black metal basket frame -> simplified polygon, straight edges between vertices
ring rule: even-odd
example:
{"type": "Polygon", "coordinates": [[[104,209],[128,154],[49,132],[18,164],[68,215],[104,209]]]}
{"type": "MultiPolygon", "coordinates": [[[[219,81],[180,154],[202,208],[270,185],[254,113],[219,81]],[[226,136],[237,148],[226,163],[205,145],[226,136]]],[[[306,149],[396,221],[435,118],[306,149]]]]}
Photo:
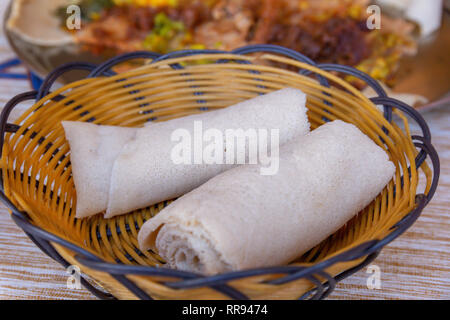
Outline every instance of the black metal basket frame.
{"type": "MultiPolygon", "coordinates": [[[[416,194],[416,207],[391,228],[391,232],[382,239],[368,241],[337,255],[308,267],[292,266],[269,267],[228,273],[212,276],[204,276],[194,273],[164,268],[115,264],[104,261],[92,253],[33,224],[26,212],[20,210],[5,196],[3,180],[0,174],[0,199],[12,212],[11,218],[43,252],[66,268],[70,265],[57,251],[51,243],[56,243],[76,253],[75,258],[79,263],[89,268],[107,273],[141,299],[153,299],[135,283],[125,276],[130,275],[155,276],[171,277],[180,280],[163,283],[169,287],[175,289],[184,289],[207,286],[233,299],[249,299],[246,295],[234,288],[229,286],[227,282],[252,276],[272,274],[285,275],[267,283],[274,285],[280,285],[303,278],[312,282],[316,286],[298,299],[324,299],[333,291],[336,283],[367,266],[377,257],[382,248],[406,231],[419,217],[423,209],[433,197],[438,184],[440,169],[439,157],[431,142],[431,135],[428,125],[420,114],[415,109],[400,101],[390,98],[376,80],[364,73],[352,67],[334,64],[317,64],[306,56],[287,48],[273,45],[250,45],[228,52],[216,50],[183,50],[162,55],[147,51],[141,51],[120,55],[99,65],[81,62],[64,64],[46,76],[39,90],[30,91],[17,95],[6,104],[0,116],[0,158],[3,148],[5,134],[17,132],[20,126],[6,122],[10,114],[15,106],[26,100],[38,101],[49,93],[54,82],[66,72],[74,70],[84,70],[90,72],[88,77],[109,76],[116,75],[111,69],[117,64],[136,59],[152,59],[151,63],[168,59],[201,54],[230,54],[243,55],[255,53],[269,53],[284,56],[308,64],[326,71],[333,71],[359,78],[375,90],[378,96],[370,99],[374,104],[384,106],[384,117],[391,123],[392,119],[392,109],[397,108],[414,120],[423,132],[421,136],[416,135],[412,136],[415,147],[420,151],[415,160],[418,169],[428,157],[433,167],[433,176],[430,189],[427,195],[423,194],[416,194]],[[360,264],[334,277],[323,271],[336,263],[350,261],[365,258],[360,264]]],[[[99,299],[116,299],[113,295],[100,289],[81,276],[81,284],[99,299]]],[[[319,75],[315,75],[323,86],[329,87],[328,80],[319,75]]],[[[312,71],[301,69],[299,74],[310,75],[312,71]]],[[[181,69],[181,65],[173,63],[172,68],[181,69]]],[[[53,100],[60,100],[64,96],[55,96],[53,100]]],[[[239,63],[251,63],[246,60],[238,60],[239,63]]]]}

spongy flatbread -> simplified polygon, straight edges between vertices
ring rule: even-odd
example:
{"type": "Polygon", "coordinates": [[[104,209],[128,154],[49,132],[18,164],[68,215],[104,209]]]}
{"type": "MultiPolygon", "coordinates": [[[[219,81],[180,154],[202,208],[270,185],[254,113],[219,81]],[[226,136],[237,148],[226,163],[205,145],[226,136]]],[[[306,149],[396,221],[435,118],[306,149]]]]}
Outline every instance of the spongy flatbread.
{"type": "Polygon", "coordinates": [[[137,236],[141,250],[154,249],[167,261],[169,267],[204,274],[213,274],[243,269],[283,265],[300,256],[335,232],[376,197],[392,178],[395,168],[385,151],[353,125],[338,120],[320,127],[304,137],[299,137],[281,148],[279,173],[271,176],[261,176],[258,165],[237,167],[216,176],[198,188],[176,200],[144,224],[137,236]]]}
{"type": "Polygon", "coordinates": [[[204,164],[192,165],[174,164],[171,158],[171,151],[175,144],[171,140],[172,133],[177,129],[186,128],[191,134],[194,121],[201,121],[204,130],[211,128],[222,130],[234,128],[246,129],[251,128],[258,129],[263,128],[280,130],[279,136],[280,144],[284,143],[299,135],[303,135],[309,132],[309,124],[306,113],[306,95],[299,90],[287,88],[243,102],[227,108],[159,123],[152,123],[140,129],[93,125],[89,123],[64,121],[63,125],[70,145],[72,170],[77,194],[76,216],[80,218],[90,216],[107,210],[107,218],[179,196],[197,187],[215,175],[235,165],[220,164],[214,165],[204,164]]]}
{"type": "Polygon", "coordinates": [[[218,129],[223,133],[228,129],[275,129],[279,130],[279,141],[280,145],[309,132],[309,124],[306,113],[306,95],[298,89],[286,88],[242,102],[230,107],[215,111],[177,119],[140,129],[133,140],[125,145],[122,151],[115,161],[113,166],[107,210],[105,217],[110,217],[154,204],[165,200],[174,198],[192,190],[216,175],[234,166],[230,164],[175,164],[171,159],[171,152],[176,144],[171,139],[171,134],[178,129],[185,129],[194,139],[194,121],[201,121],[203,132],[211,128],[218,129]]]}
{"type": "Polygon", "coordinates": [[[81,218],[94,215],[105,210],[107,204],[111,173],[114,161],[122,149],[126,142],[132,139],[136,133],[137,129],[133,128],[110,126],[103,126],[82,122],[62,121],[65,132],[66,138],[69,141],[71,153],[70,153],[72,172],[77,194],[76,217],[81,218]]]}

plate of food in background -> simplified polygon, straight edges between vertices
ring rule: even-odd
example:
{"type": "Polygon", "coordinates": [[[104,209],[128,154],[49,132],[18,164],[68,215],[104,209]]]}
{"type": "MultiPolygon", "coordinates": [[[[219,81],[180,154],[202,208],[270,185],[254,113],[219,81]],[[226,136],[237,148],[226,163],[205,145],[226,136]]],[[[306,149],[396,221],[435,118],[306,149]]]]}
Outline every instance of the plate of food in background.
{"type": "MultiPolygon", "coordinates": [[[[374,1],[366,0],[32,0],[13,0],[5,17],[5,30],[11,46],[32,71],[42,77],[61,64],[76,61],[99,63],[119,54],[142,50],[164,53],[184,49],[207,49],[230,50],[250,44],[271,44],[283,46],[298,51],[319,63],[334,63],[352,66],[367,73],[382,83],[390,94],[420,109],[435,105],[449,91],[450,63],[448,56],[450,48],[450,15],[443,8],[442,1],[406,0],[399,1],[383,0],[374,1]],[[74,4],[79,6],[81,15],[81,25],[79,29],[69,30],[66,23],[68,18],[67,7],[74,4]],[[374,11],[367,10],[372,3],[381,6],[381,28],[370,28],[367,23],[374,11]]],[[[348,79],[370,97],[371,92],[356,80],[348,79]]],[[[135,66],[128,64],[117,68],[117,73],[135,66]]],[[[67,74],[64,80],[69,81],[80,75],[67,74]]]]}

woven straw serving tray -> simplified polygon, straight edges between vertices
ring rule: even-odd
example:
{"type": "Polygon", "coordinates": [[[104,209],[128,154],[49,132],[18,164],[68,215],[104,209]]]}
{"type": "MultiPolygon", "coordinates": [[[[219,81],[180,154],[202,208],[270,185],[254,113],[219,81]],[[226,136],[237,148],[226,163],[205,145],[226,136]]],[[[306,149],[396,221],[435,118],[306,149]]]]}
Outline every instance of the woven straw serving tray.
{"type": "Polygon", "coordinates": [[[439,176],[439,158],[432,145],[429,128],[417,111],[401,102],[388,97],[376,81],[353,68],[329,64],[318,65],[299,53],[278,46],[257,45],[226,52],[205,50],[173,52],[164,56],[149,52],[137,52],[120,56],[98,66],[87,63],[72,63],[56,69],[46,78],[39,91],[26,92],[13,98],[4,108],[0,120],[1,172],[1,200],[10,208],[12,217],[41,250],[66,267],[77,264],[83,273],[82,284],[101,299],[325,299],[337,282],[362,268],[373,260],[384,246],[396,238],[412,225],[435,192],[439,176]],[[307,94],[308,115],[313,130],[329,120],[340,119],[354,124],[386,151],[396,166],[395,177],[370,205],[332,236],[289,265],[241,271],[206,277],[196,274],[164,268],[164,261],[154,252],[140,252],[136,239],[139,228],[166,205],[169,201],[107,220],[98,215],[89,219],[75,219],[76,193],[71,173],[70,150],[61,125],[61,120],[84,121],[107,125],[140,126],[149,121],[161,121],[224,107],[284,87],[297,87],[307,94]],[[62,74],[75,70],[84,70],[90,73],[87,77],[53,91],[52,85],[62,74]],[[368,99],[342,78],[359,77],[377,92],[379,97],[368,99]],[[14,123],[8,123],[8,116],[16,105],[31,98],[36,103],[14,123]],[[116,75],[112,67],[134,59],[146,59],[148,63],[141,67],[116,75]],[[420,135],[411,135],[408,123],[412,119],[422,128],[420,135]],[[417,187],[423,179],[424,191],[417,187]]]}

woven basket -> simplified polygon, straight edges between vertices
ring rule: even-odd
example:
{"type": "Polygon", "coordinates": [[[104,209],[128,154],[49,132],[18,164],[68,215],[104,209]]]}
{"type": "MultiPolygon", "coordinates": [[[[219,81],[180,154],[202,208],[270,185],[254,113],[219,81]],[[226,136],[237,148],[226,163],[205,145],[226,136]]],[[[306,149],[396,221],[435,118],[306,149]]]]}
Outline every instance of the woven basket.
{"type": "Polygon", "coordinates": [[[353,68],[329,64],[318,65],[301,54],[281,47],[260,45],[241,48],[230,53],[209,50],[176,52],[162,56],[147,51],[123,55],[98,66],[84,63],[74,63],[60,67],[48,76],[39,90],[18,95],[6,105],[1,116],[0,131],[2,182],[1,199],[11,210],[13,219],[44,252],[64,266],[77,265],[83,273],[82,283],[98,297],[108,299],[316,299],[326,297],[333,289],[336,282],[361,269],[375,258],[382,248],[412,225],[435,192],[439,175],[439,159],[431,143],[430,131],[421,116],[412,108],[388,97],[376,81],[353,68]],[[136,238],[139,228],[168,203],[162,203],[108,220],[99,215],[88,219],[75,219],[76,193],[71,173],[70,150],[61,125],[61,120],[84,121],[107,125],[140,126],[149,121],[161,121],[224,107],[284,87],[297,87],[307,94],[308,115],[313,130],[329,120],[340,119],[354,124],[387,152],[397,168],[395,177],[369,206],[337,232],[294,262],[284,266],[241,271],[207,277],[196,274],[163,268],[164,261],[154,252],[140,252],[136,238]],[[89,70],[88,77],[51,92],[52,83],[65,73],[75,69],[89,70]],[[344,79],[358,78],[373,88],[379,96],[369,100],[344,79]],[[32,99],[36,101],[14,124],[7,123],[10,112],[20,102],[32,99]],[[117,75],[112,69],[116,65],[134,59],[148,59],[146,65],[117,75]],[[421,136],[411,136],[406,115],[419,124],[421,136]],[[392,121],[393,115],[400,119],[401,126],[392,121]],[[383,113],[375,105],[385,106],[383,113]],[[424,190],[418,191],[421,179],[424,190]]]}

